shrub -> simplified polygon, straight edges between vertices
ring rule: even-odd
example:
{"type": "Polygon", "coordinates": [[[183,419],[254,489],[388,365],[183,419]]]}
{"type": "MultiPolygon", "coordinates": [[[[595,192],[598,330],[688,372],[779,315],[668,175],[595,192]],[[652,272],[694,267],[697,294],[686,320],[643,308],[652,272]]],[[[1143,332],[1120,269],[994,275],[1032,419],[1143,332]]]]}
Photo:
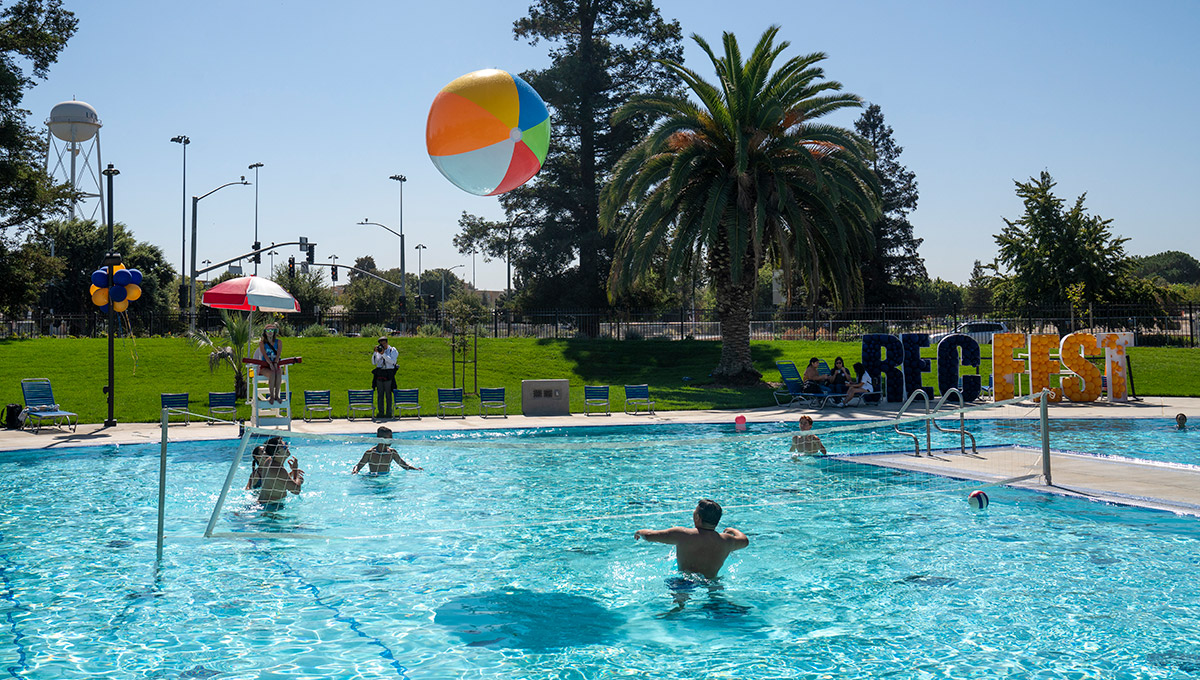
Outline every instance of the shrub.
{"type": "Polygon", "coordinates": [[[837,340],[840,342],[850,342],[858,340],[864,335],[869,333],[867,327],[859,323],[853,323],[837,329],[837,340]]]}
{"type": "Polygon", "coordinates": [[[301,332],[303,337],[327,337],[329,334],[327,328],[323,325],[314,323],[304,328],[301,332]]]}
{"type": "Polygon", "coordinates": [[[436,324],[428,323],[420,326],[417,330],[417,335],[421,337],[438,337],[442,336],[442,328],[436,324]]]}

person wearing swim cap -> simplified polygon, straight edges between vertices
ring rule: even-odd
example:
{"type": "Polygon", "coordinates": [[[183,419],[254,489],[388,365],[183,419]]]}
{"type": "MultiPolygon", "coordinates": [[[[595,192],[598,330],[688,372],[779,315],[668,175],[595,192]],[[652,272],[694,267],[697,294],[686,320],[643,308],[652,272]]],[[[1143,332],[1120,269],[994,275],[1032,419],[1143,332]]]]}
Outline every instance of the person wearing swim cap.
{"type": "Polygon", "coordinates": [[[635,540],[643,539],[649,542],[668,544],[676,546],[677,565],[681,571],[695,573],[707,579],[715,579],[730,553],[748,546],[749,541],[746,535],[733,527],[717,533],[716,528],[722,516],[722,507],[711,499],[700,499],[693,513],[694,528],[674,527],[663,530],[642,529],[635,532],[635,540]]]}
{"type": "Polygon", "coordinates": [[[1175,416],[1176,429],[1181,430],[1187,429],[1187,417],[1184,413],[1180,413],[1175,416]]]}
{"type": "MultiPolygon", "coordinates": [[[[352,469],[351,474],[357,474],[364,466],[368,466],[370,474],[379,475],[390,473],[390,466],[393,461],[405,470],[422,470],[422,468],[412,465],[399,456],[396,450],[381,442],[365,452],[357,463],[352,469]]],[[[380,426],[377,431],[377,438],[392,439],[393,432],[385,426],[380,426]]]]}

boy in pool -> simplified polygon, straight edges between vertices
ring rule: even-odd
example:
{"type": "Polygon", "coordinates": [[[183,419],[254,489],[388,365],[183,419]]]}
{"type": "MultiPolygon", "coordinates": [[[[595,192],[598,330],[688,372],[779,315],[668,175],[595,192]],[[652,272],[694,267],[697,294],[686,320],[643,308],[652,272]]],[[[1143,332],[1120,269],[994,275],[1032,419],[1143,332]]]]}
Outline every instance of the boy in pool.
{"type": "Polygon", "coordinates": [[[285,499],[288,493],[299,494],[304,480],[304,473],[298,466],[297,457],[288,458],[289,448],[280,436],[275,436],[266,441],[264,462],[252,473],[249,484],[250,488],[259,488],[258,502],[264,505],[275,505],[285,499]],[[283,467],[286,461],[290,470],[283,467]]]}
{"type": "MultiPolygon", "coordinates": [[[[364,453],[358,462],[352,469],[352,474],[357,474],[364,465],[369,466],[369,472],[376,475],[389,473],[391,462],[396,462],[400,467],[406,470],[422,470],[422,468],[411,465],[399,456],[395,449],[381,442],[364,453]]],[[[377,438],[392,439],[392,431],[384,426],[380,426],[377,431],[377,438]]]]}
{"type": "Polygon", "coordinates": [[[664,530],[641,529],[635,532],[635,540],[644,539],[649,542],[663,543],[676,546],[678,567],[681,571],[697,573],[707,579],[715,579],[730,553],[748,546],[749,541],[745,534],[736,529],[728,528],[718,534],[716,527],[721,518],[722,510],[719,504],[709,499],[701,499],[693,513],[694,528],[674,527],[664,530]]]}
{"type": "MultiPolygon", "coordinates": [[[[795,454],[792,458],[797,458],[802,455],[813,456],[818,455],[825,456],[827,451],[817,434],[809,433],[793,436],[791,446],[789,450],[795,454]]],[[[802,433],[813,429],[813,420],[808,414],[799,418],[799,427],[802,433]]]]}
{"type": "Polygon", "coordinates": [[[1184,413],[1180,413],[1175,416],[1176,428],[1179,430],[1183,430],[1187,429],[1187,417],[1184,413]]]}

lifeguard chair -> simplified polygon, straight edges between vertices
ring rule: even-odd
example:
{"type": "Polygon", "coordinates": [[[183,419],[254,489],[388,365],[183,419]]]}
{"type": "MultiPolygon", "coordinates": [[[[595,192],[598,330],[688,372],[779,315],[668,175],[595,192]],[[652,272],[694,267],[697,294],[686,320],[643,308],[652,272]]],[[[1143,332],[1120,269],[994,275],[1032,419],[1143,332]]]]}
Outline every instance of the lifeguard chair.
{"type": "Polygon", "coordinates": [[[282,359],[279,363],[281,371],[280,382],[280,394],[282,401],[270,403],[268,399],[270,391],[268,378],[260,374],[258,368],[266,363],[252,358],[243,358],[243,363],[249,364],[252,370],[250,383],[251,403],[251,424],[255,427],[278,427],[283,426],[291,430],[292,413],[291,404],[292,391],[290,387],[289,366],[303,362],[301,356],[282,359]]]}

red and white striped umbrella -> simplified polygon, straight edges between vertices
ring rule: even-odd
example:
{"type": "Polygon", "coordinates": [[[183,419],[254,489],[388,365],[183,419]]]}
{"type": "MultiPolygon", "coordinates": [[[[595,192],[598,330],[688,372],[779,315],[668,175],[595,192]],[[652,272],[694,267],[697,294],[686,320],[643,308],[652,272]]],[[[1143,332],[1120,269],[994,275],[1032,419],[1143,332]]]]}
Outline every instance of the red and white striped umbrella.
{"type": "Polygon", "coordinates": [[[235,310],[292,313],[301,311],[298,302],[285,290],[273,281],[255,276],[246,276],[227,280],[204,292],[201,301],[203,305],[214,308],[235,310]]]}

